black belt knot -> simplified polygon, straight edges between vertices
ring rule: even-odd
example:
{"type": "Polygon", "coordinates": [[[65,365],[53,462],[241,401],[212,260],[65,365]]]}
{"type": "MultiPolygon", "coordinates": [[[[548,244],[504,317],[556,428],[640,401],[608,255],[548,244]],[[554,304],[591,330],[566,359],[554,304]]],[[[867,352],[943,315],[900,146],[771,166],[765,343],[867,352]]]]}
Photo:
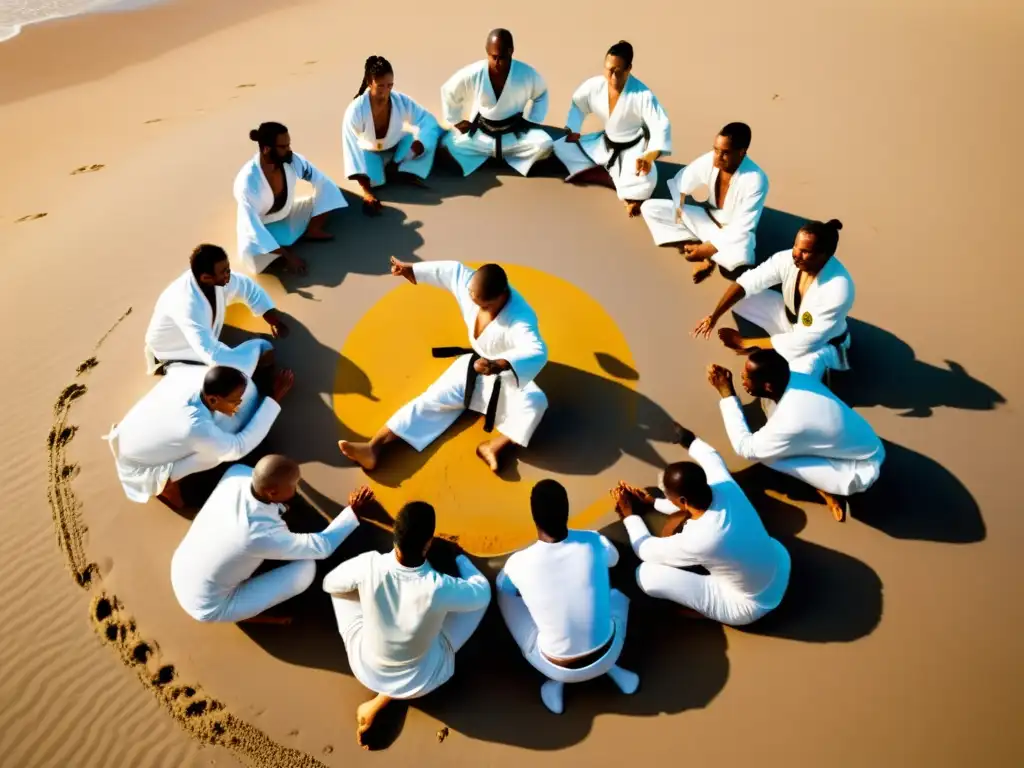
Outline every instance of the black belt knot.
{"type": "MultiPolygon", "coordinates": [[[[453,346],[449,347],[434,347],[431,354],[435,358],[454,358],[469,354],[470,358],[467,368],[464,396],[464,408],[469,409],[476,382],[480,374],[475,370],[474,363],[482,357],[473,349],[465,347],[453,346]]],[[[488,401],[485,414],[484,431],[488,433],[493,432],[501,386],[501,377],[497,375],[491,395],[488,401]]]]}

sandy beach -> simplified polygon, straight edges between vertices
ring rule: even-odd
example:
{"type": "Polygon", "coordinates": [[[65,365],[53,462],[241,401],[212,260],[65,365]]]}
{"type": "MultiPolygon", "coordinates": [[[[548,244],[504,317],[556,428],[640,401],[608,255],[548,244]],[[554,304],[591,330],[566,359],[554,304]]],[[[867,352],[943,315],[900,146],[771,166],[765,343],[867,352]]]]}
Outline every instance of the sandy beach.
{"type": "MultiPolygon", "coordinates": [[[[1012,341],[1024,311],[1008,290],[1021,276],[1016,223],[1020,163],[1010,130],[1024,115],[1019,100],[1024,8],[1004,0],[816,3],[796,0],[718,6],[654,1],[636,10],[603,2],[580,9],[527,0],[500,12],[414,4],[357,7],[334,0],[173,1],[142,10],[32,24],[0,47],[0,117],[8,160],[0,197],[1,283],[11,364],[0,428],[5,487],[0,548],[0,761],[1,766],[344,766],[384,760],[430,766],[694,764],[1012,766],[1024,761],[1018,698],[1024,675],[1018,648],[1024,617],[1019,561],[1024,532],[1015,480],[1024,367],[1012,341]],[[199,626],[177,606],[169,581],[170,558],[190,522],[156,502],[141,507],[126,500],[102,436],[152,384],[142,361],[143,335],[155,300],[201,241],[235,249],[233,177],[254,150],[247,132],[266,119],[287,124],[295,148],[341,185],[351,205],[331,218],[334,243],[303,246],[308,276],[259,279],[292,323],[292,335],[276,347],[298,381],[267,444],[301,462],[309,499],[329,517],[367,476],[337,454],[337,439],[363,436],[405,396],[430,382],[438,360],[395,378],[385,348],[410,356],[460,324],[454,308],[427,298],[407,315],[387,259],[500,261],[535,294],[555,362],[543,383],[559,413],[509,478],[487,478],[468,451],[482,432],[471,420],[435,451],[372,479],[390,508],[410,497],[430,497],[444,532],[459,536],[492,578],[507,552],[529,541],[528,489],[540,477],[555,476],[568,487],[577,523],[603,531],[626,551],[628,540],[605,499],[615,480],[653,484],[659,465],[684,458],[667,427],[675,418],[717,447],[794,561],[790,594],[775,615],[742,631],[684,617],[634,593],[623,665],[641,674],[639,693],[625,698],[604,680],[569,690],[561,718],[544,711],[537,694],[540,679],[520,656],[493,605],[480,632],[459,655],[454,681],[409,709],[395,742],[382,754],[362,752],[353,739],[355,706],[368,696],[348,667],[327,596],[316,586],[298,600],[293,627],[199,626]],[[561,127],[575,86],[599,71],[606,47],[624,37],[636,47],[634,74],[655,91],[672,120],[673,153],[659,164],[662,182],[709,147],[722,124],[741,119],[754,129],[750,153],[772,180],[757,247],[760,256],[788,247],[801,220],[839,218],[844,223],[839,254],[856,281],[854,368],[835,387],[884,439],[888,461],[867,505],[842,526],[811,498],[763,486],[762,474],[732,454],[704,368],[715,361],[739,372],[742,360],[718,344],[688,337],[724,290],[720,277],[694,287],[689,266],[673,249],[658,249],[608,190],[565,185],[552,167],[529,179],[489,167],[464,180],[440,160],[426,190],[385,188],[381,218],[360,215],[357,184],[343,179],[340,122],[369,54],[384,54],[396,67],[396,86],[439,114],[438,86],[459,67],[482,57],[485,33],[497,25],[515,33],[516,55],[545,75],[553,103],[546,123],[561,127]],[[578,314],[557,311],[564,296],[578,314]]],[[[323,568],[362,548],[386,545],[375,530],[354,535],[323,568]]],[[[624,558],[612,580],[627,590],[634,561],[624,558]]],[[[263,330],[243,313],[230,312],[241,333],[263,330]]]]}

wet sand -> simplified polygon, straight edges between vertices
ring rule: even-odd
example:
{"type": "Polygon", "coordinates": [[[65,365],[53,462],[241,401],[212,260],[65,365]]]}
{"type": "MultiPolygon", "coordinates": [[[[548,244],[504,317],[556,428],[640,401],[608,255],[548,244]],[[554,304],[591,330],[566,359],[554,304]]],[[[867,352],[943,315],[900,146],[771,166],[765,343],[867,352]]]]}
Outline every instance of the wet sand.
{"type": "MultiPolygon", "coordinates": [[[[1015,694],[1023,682],[1016,641],[1024,623],[1016,568],[1023,530],[1013,485],[1022,388],[1011,333],[1024,314],[1007,289],[1021,273],[1012,224],[1019,159],[1006,146],[1022,110],[1013,97],[1024,13],[1004,3],[858,3],[828,10],[794,0],[719,9],[655,2],[633,19],[607,9],[591,20],[530,0],[501,16],[470,9],[429,37],[417,34],[441,18],[421,6],[365,9],[329,2],[247,4],[242,18],[212,4],[184,1],[136,13],[71,19],[29,28],[0,48],[0,120],[5,128],[9,184],[0,187],[3,294],[17,363],[0,425],[7,473],[0,579],[12,596],[0,609],[0,763],[7,765],[345,765],[374,758],[355,748],[352,719],[366,693],[350,675],[326,596],[315,589],[295,603],[293,627],[197,626],[176,606],[168,580],[170,556],[189,523],[160,505],[135,506],[124,498],[101,436],[153,382],[143,374],[142,337],[154,300],[199,242],[235,243],[231,179],[252,151],[246,132],[264,119],[287,123],[296,149],[341,181],[340,119],[370,53],[386,55],[396,67],[397,86],[437,113],[437,87],[453,70],[479,57],[487,29],[501,23],[516,33],[517,55],[546,75],[553,100],[547,123],[560,125],[576,84],[599,71],[603,50],[623,36],[636,46],[635,74],[655,90],[673,121],[673,153],[660,167],[662,181],[704,150],[723,123],[742,119],[754,127],[751,154],[772,180],[758,245],[762,256],[787,246],[802,218],[843,219],[840,256],[856,280],[854,371],[835,385],[887,442],[884,475],[852,522],[838,526],[819,503],[732,457],[704,369],[712,361],[740,370],[734,354],[687,334],[721,294],[720,279],[693,287],[688,266],[674,251],[654,248],[642,222],[628,221],[610,191],[564,185],[552,172],[528,179],[489,169],[462,180],[440,162],[428,190],[386,189],[384,216],[366,220],[355,205],[332,219],[337,242],[303,247],[312,267],[307,278],[260,279],[294,324],[278,353],[299,380],[267,445],[301,460],[311,502],[330,516],[364,475],[339,458],[334,443],[359,431],[335,415],[337,399],[379,397],[387,382],[346,346],[362,319],[397,286],[386,274],[388,258],[499,260],[567,280],[604,309],[627,344],[629,357],[595,341],[591,373],[555,358],[544,387],[554,394],[547,444],[519,461],[519,486],[550,473],[567,483],[576,512],[596,503],[615,479],[652,483],[659,463],[678,459],[665,427],[674,417],[717,446],[794,560],[788,601],[765,623],[740,631],[688,620],[634,595],[624,665],[641,673],[641,690],[625,698],[602,680],[570,690],[559,719],[541,708],[538,678],[519,657],[493,609],[446,690],[413,706],[386,758],[434,765],[595,764],[668,760],[855,765],[1015,765],[1023,757],[1015,694]],[[586,409],[633,408],[638,418],[611,426],[581,422],[586,409]],[[720,54],[715,34],[732,35],[720,54]]],[[[365,546],[387,546],[383,533],[366,529],[350,539],[332,561],[365,546]]],[[[552,336],[571,338],[578,317],[544,317],[552,336]]],[[[459,504],[460,458],[451,458],[447,505],[459,504]]],[[[379,329],[383,340],[401,333],[411,319],[397,315],[379,329]]],[[[623,545],[624,533],[607,513],[593,523],[623,545]]],[[[628,589],[632,561],[626,554],[613,579],[628,589]]],[[[395,470],[429,478],[439,461],[395,470]]],[[[313,527],[323,519],[309,509],[298,518],[313,527]]],[[[501,558],[481,557],[479,564],[493,574],[501,558]]],[[[452,439],[472,443],[476,422],[452,439]]],[[[260,328],[233,312],[243,331],[260,328]]]]}

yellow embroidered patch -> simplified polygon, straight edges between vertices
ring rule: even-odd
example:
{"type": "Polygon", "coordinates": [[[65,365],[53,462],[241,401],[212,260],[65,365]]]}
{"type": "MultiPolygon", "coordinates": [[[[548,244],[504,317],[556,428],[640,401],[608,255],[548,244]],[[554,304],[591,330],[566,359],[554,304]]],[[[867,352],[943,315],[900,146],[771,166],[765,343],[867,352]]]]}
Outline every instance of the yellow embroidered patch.
{"type": "Polygon", "coordinates": [[[804,326],[809,327],[812,325],[813,321],[812,315],[808,312],[804,312],[801,317],[801,322],[804,326]]]}

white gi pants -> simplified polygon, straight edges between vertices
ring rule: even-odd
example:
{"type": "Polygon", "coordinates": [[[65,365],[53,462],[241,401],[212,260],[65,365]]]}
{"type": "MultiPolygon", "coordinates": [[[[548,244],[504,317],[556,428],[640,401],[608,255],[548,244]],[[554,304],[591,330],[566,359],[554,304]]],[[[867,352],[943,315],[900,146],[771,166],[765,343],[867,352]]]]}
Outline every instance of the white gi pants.
{"type": "MultiPolygon", "coordinates": [[[[689,242],[705,242],[721,229],[711,218],[703,207],[688,205],[683,205],[681,222],[677,224],[675,216],[675,202],[667,199],[652,199],[644,202],[641,208],[641,214],[649,229],[656,246],[689,242]]],[[[754,254],[738,248],[725,248],[712,256],[712,260],[722,268],[731,271],[743,266],[752,266],[754,262],[754,254]]]]}
{"type": "MultiPolygon", "coordinates": [[[[513,132],[500,136],[502,156],[509,166],[525,177],[535,163],[551,154],[553,141],[546,132],[537,128],[530,128],[518,138],[513,132]]],[[[488,158],[496,156],[496,140],[479,130],[474,135],[464,134],[453,128],[444,137],[443,144],[460,166],[466,177],[485,163],[488,158]]]]}
{"type": "Polygon", "coordinates": [[[316,563],[311,560],[293,561],[244,581],[232,590],[219,597],[206,598],[197,602],[176,588],[175,572],[180,568],[188,568],[190,564],[173,559],[172,564],[172,587],[179,602],[187,613],[200,622],[237,622],[250,618],[307,590],[312,584],[316,575],[316,563]]]}
{"type": "MultiPolygon", "coordinates": [[[[638,175],[636,171],[636,160],[647,151],[647,140],[643,139],[634,146],[621,151],[617,159],[608,172],[615,186],[617,197],[621,200],[648,200],[656,189],[658,178],[657,165],[653,164],[650,172],[645,175],[638,175]]],[[[613,153],[606,145],[604,139],[604,131],[581,136],[578,143],[568,143],[564,136],[553,143],[554,154],[565,166],[568,172],[567,181],[571,181],[576,176],[597,166],[604,168],[613,153]]]]}

